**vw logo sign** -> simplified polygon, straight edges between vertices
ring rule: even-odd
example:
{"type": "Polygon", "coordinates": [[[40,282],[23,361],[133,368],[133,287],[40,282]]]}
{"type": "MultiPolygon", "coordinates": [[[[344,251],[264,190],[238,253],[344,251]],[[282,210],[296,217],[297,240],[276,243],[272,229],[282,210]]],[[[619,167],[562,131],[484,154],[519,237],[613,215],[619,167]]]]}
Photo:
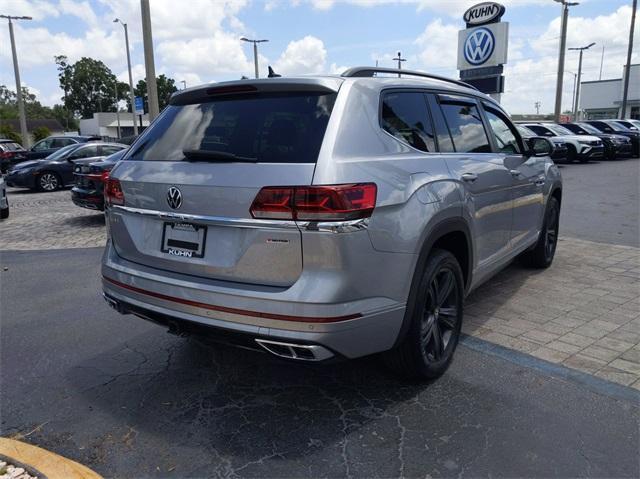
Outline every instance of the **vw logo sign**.
{"type": "Polygon", "coordinates": [[[494,51],[495,45],[495,38],[491,30],[484,28],[477,28],[470,33],[467,37],[464,44],[464,58],[469,64],[476,65],[480,65],[486,62],[490,58],[494,51]]]}
{"type": "Polygon", "coordinates": [[[175,209],[179,209],[182,204],[182,196],[181,192],[178,188],[174,187],[170,187],[167,192],[167,202],[170,208],[175,209]]]}

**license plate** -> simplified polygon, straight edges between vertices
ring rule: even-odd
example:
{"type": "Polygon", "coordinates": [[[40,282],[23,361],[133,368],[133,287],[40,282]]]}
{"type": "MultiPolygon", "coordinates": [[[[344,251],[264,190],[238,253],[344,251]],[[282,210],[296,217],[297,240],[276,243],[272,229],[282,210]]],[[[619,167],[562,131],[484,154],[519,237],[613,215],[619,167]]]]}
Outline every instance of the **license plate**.
{"type": "Polygon", "coordinates": [[[202,225],[197,225],[189,223],[174,223],[164,222],[161,251],[170,255],[188,258],[202,258],[204,255],[207,227],[202,225]]]}

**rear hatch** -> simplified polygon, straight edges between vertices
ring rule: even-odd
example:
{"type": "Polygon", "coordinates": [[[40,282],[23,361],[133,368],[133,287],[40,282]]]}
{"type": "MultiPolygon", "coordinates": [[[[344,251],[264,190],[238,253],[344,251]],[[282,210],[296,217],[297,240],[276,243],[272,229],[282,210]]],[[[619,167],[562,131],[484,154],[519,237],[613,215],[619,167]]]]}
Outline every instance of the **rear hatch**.
{"type": "Polygon", "coordinates": [[[264,80],[251,83],[236,83],[189,91],[175,97],[155,123],[136,141],[127,155],[112,172],[111,177],[118,180],[124,196],[124,207],[113,207],[109,213],[111,237],[118,254],[125,259],[156,268],[204,278],[276,286],[287,286],[294,283],[302,271],[301,233],[293,223],[254,220],[250,212],[251,204],[263,186],[311,185],[315,166],[340,83],[339,79],[321,81],[264,80]]]}

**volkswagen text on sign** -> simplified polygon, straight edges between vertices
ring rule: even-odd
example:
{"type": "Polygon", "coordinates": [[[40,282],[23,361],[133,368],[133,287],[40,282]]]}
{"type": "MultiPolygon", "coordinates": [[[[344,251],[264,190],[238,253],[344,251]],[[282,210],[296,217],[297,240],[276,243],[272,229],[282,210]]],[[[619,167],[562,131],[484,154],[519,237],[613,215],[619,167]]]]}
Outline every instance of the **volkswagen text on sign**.
{"type": "Polygon", "coordinates": [[[484,2],[479,4],[478,4],[471,7],[464,13],[463,18],[469,28],[470,27],[498,21],[505,11],[504,6],[493,2],[484,2]]]}
{"type": "Polygon", "coordinates": [[[458,46],[458,56],[457,69],[464,70],[480,67],[487,67],[500,65],[506,63],[507,59],[508,29],[508,23],[504,22],[500,22],[459,31],[458,46]]]}

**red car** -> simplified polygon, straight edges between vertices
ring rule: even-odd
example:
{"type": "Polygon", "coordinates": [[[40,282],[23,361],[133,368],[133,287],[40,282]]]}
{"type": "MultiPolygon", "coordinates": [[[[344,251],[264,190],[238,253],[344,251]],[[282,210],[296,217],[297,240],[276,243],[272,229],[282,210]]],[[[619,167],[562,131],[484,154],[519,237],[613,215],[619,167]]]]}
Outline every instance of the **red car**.
{"type": "Polygon", "coordinates": [[[9,139],[0,139],[0,173],[6,173],[10,167],[17,163],[27,160],[27,151],[18,143],[9,139]]]}

